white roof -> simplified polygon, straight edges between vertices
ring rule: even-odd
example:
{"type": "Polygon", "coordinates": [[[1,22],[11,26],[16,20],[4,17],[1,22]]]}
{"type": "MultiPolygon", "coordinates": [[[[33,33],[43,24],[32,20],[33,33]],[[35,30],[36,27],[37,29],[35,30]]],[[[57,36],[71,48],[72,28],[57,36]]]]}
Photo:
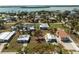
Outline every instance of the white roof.
{"type": "Polygon", "coordinates": [[[56,37],[55,36],[50,34],[51,33],[47,33],[45,36],[46,41],[53,40],[51,39],[56,39],[56,37]]]}
{"type": "Polygon", "coordinates": [[[5,39],[6,40],[10,39],[10,38],[14,33],[15,35],[15,31],[11,32],[9,34],[5,39]]]}
{"type": "Polygon", "coordinates": [[[79,35],[79,32],[76,33],[79,35]]]}
{"type": "Polygon", "coordinates": [[[34,29],[34,23],[24,23],[24,27],[28,27],[30,29],[34,29]]]}
{"type": "Polygon", "coordinates": [[[5,21],[9,19],[5,18],[2,20],[6,20],[5,21]]]}
{"type": "Polygon", "coordinates": [[[40,23],[40,27],[48,27],[50,26],[46,23],[40,23]]]}
{"type": "Polygon", "coordinates": [[[30,35],[20,35],[18,39],[16,40],[27,40],[28,41],[30,37],[30,35]]]}
{"type": "Polygon", "coordinates": [[[34,26],[31,26],[30,29],[35,29],[34,26]]]}
{"type": "Polygon", "coordinates": [[[4,32],[0,34],[0,40],[9,40],[11,36],[16,32],[14,31],[12,32],[4,32]]]}
{"type": "Polygon", "coordinates": [[[54,17],[50,17],[49,19],[56,19],[54,17]]]}

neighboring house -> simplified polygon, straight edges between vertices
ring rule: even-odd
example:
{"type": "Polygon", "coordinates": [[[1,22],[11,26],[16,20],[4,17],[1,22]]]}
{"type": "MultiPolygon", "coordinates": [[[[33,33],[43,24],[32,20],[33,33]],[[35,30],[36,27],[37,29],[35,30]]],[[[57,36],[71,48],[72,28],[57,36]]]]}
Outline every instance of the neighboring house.
{"type": "MultiPolygon", "coordinates": [[[[34,31],[35,29],[34,24],[32,23],[23,23],[25,24],[16,25],[16,28],[18,28],[18,30],[23,31],[34,31]]],[[[13,29],[14,29],[14,28],[13,27],[13,29]]]]}
{"type": "Polygon", "coordinates": [[[61,39],[61,41],[66,42],[71,42],[69,38],[68,39],[69,36],[64,30],[60,29],[56,32],[57,36],[59,36],[61,39]]]}
{"type": "Polygon", "coordinates": [[[46,23],[40,23],[40,27],[39,25],[40,29],[48,29],[49,27],[50,26],[46,23]]]}
{"type": "Polygon", "coordinates": [[[53,43],[57,43],[56,37],[53,35],[49,33],[48,32],[45,36],[45,38],[46,42],[53,43]]]}
{"type": "Polygon", "coordinates": [[[6,22],[10,22],[17,21],[15,17],[9,17],[2,19],[6,22]]]}
{"type": "Polygon", "coordinates": [[[11,30],[14,31],[18,30],[17,29],[17,27],[15,26],[11,26],[11,30]]]}
{"type": "Polygon", "coordinates": [[[18,39],[17,38],[17,42],[22,43],[26,43],[27,41],[27,44],[30,40],[30,35],[20,35],[18,39]]]}
{"type": "Polygon", "coordinates": [[[51,17],[49,17],[50,24],[52,21],[53,23],[58,21],[55,19],[57,18],[51,17]]]}
{"type": "Polygon", "coordinates": [[[68,50],[72,50],[79,51],[79,49],[75,43],[69,35],[62,29],[58,29],[57,33],[56,31],[57,39],[58,40],[60,44],[62,44],[64,48],[68,50]]]}
{"type": "Polygon", "coordinates": [[[23,25],[24,31],[26,29],[28,31],[34,31],[35,29],[34,24],[32,23],[27,23],[23,25]]]}
{"type": "Polygon", "coordinates": [[[9,42],[14,34],[15,34],[15,31],[11,31],[13,32],[4,32],[0,33],[0,42],[9,42]]]}
{"type": "Polygon", "coordinates": [[[40,20],[40,16],[38,15],[36,15],[34,19],[34,22],[38,22],[40,20]]]}

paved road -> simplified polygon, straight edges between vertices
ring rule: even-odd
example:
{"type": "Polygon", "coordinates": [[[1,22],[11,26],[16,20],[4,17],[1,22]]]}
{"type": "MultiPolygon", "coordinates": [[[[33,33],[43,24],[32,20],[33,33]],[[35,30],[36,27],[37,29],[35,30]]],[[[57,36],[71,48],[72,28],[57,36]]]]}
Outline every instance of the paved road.
{"type": "Polygon", "coordinates": [[[5,44],[7,43],[0,43],[0,51],[1,53],[3,49],[5,44]]]}
{"type": "Polygon", "coordinates": [[[17,54],[19,52],[1,52],[0,54],[17,54]]]}

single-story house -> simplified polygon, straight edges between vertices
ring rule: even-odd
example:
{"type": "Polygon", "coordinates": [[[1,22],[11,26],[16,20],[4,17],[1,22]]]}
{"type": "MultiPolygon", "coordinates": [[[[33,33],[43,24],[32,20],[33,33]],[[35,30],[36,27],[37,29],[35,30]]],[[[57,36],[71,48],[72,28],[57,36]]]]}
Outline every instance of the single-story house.
{"type": "Polygon", "coordinates": [[[13,32],[6,32],[0,33],[0,42],[9,42],[12,37],[15,33],[15,31],[11,31],[13,32]]]}
{"type": "Polygon", "coordinates": [[[17,21],[15,17],[9,17],[2,19],[6,22],[8,22],[17,21]]]}
{"type": "Polygon", "coordinates": [[[46,23],[40,23],[40,27],[39,25],[40,29],[48,29],[49,27],[50,26],[46,23]]]}
{"type": "Polygon", "coordinates": [[[18,30],[17,29],[17,27],[15,26],[11,26],[11,30],[14,31],[18,30]]]}
{"type": "Polygon", "coordinates": [[[34,22],[38,22],[40,20],[40,16],[38,15],[36,15],[34,19],[34,22]]]}
{"type": "MultiPolygon", "coordinates": [[[[16,25],[16,28],[15,29],[18,28],[18,30],[23,31],[34,31],[35,29],[34,24],[32,23],[23,23],[25,24],[16,25]]],[[[13,29],[15,28],[11,28],[13,29]]]]}
{"type": "Polygon", "coordinates": [[[62,39],[60,40],[66,43],[67,41],[67,43],[72,41],[69,39],[69,36],[64,30],[60,29],[56,32],[56,35],[60,37],[62,39]]]}
{"type": "Polygon", "coordinates": [[[26,23],[23,25],[23,29],[24,28],[28,31],[34,31],[35,29],[34,24],[32,23],[26,23]]]}
{"type": "Polygon", "coordinates": [[[72,50],[79,51],[79,49],[75,43],[72,39],[64,30],[60,29],[59,29],[56,34],[57,34],[58,39],[57,37],[57,39],[61,42],[59,43],[62,44],[64,48],[68,50],[72,50]]]}
{"type": "Polygon", "coordinates": [[[49,33],[48,32],[45,36],[45,37],[46,42],[54,43],[55,42],[56,44],[57,41],[55,36],[49,33]]]}
{"type": "Polygon", "coordinates": [[[52,17],[49,17],[49,21],[52,22],[57,22],[56,18],[52,17]]]}
{"type": "Polygon", "coordinates": [[[30,35],[20,35],[18,39],[17,38],[17,42],[22,43],[28,43],[30,40],[30,35]]]}

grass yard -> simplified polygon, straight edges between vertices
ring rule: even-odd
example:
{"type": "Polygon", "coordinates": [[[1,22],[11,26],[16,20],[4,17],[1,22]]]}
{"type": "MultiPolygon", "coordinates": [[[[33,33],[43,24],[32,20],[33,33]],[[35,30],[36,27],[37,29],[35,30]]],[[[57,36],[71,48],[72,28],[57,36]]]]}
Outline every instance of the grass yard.
{"type": "Polygon", "coordinates": [[[50,23],[49,26],[50,26],[49,29],[58,28],[59,28],[63,29],[67,32],[70,30],[61,23],[50,23]]]}
{"type": "Polygon", "coordinates": [[[6,50],[5,48],[4,46],[3,52],[17,52],[18,49],[22,48],[22,44],[17,43],[17,39],[19,35],[18,33],[14,36],[13,37],[10,43],[9,44],[8,48],[6,50]]]}
{"type": "Polygon", "coordinates": [[[35,23],[34,25],[36,30],[37,30],[41,29],[39,27],[39,23],[35,23]]]}

